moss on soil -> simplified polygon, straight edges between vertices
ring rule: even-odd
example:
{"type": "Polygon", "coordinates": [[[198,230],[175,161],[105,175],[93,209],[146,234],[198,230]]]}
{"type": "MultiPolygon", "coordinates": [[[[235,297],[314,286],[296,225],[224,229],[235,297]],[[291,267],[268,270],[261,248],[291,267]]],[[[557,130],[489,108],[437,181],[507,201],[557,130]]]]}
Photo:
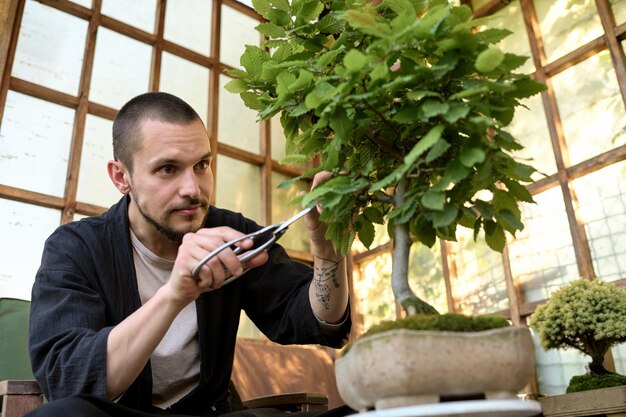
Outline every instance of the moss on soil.
{"type": "Polygon", "coordinates": [[[589,373],[584,375],[579,375],[572,377],[566,391],[568,393],[578,392],[603,388],[626,385],[626,376],[614,373],[604,374],[589,373]]]}

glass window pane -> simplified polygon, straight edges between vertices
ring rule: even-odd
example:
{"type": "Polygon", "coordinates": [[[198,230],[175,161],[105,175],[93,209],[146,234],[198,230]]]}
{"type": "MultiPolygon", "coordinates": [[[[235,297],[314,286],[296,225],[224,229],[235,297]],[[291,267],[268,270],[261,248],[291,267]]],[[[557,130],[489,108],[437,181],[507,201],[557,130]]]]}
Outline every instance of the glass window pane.
{"type": "Polygon", "coordinates": [[[208,110],[209,78],[209,69],[171,54],[167,52],[163,53],[162,61],[160,85],[160,91],[168,92],[181,98],[191,105],[200,116],[206,127],[207,124],[208,110]]]}
{"type": "Polygon", "coordinates": [[[622,162],[585,176],[572,182],[572,186],[576,193],[579,204],[579,217],[584,224],[591,251],[595,272],[599,279],[612,281],[623,278],[626,274],[626,163],[622,162]]]}
{"type": "Polygon", "coordinates": [[[484,241],[483,232],[474,242],[472,230],[464,228],[457,228],[457,242],[448,242],[449,252],[447,261],[453,263],[453,268],[456,272],[456,277],[451,277],[452,295],[455,301],[455,307],[457,312],[470,315],[492,313],[510,308],[502,261],[502,255],[490,249],[484,241]]]}
{"type": "Polygon", "coordinates": [[[492,15],[486,23],[488,27],[493,28],[507,29],[514,32],[496,45],[505,52],[528,57],[528,59],[524,65],[516,70],[527,74],[535,71],[534,65],[531,56],[531,52],[519,0],[513,1],[496,13],[492,15]]]}
{"type": "Polygon", "coordinates": [[[561,191],[558,186],[533,197],[537,204],[521,204],[522,220],[525,226],[524,230],[518,233],[516,239],[510,239],[508,244],[512,274],[515,280],[520,284],[522,295],[522,301],[527,303],[546,299],[557,289],[562,285],[579,278],[579,274],[561,191]]]}
{"type": "Polygon", "coordinates": [[[511,124],[505,129],[519,141],[525,148],[512,154],[516,160],[532,165],[538,171],[533,174],[533,179],[538,180],[544,177],[544,175],[551,175],[557,172],[555,159],[542,102],[540,95],[529,98],[521,101],[527,107],[518,107],[515,112],[514,118],[511,124]]]}
{"type": "Polygon", "coordinates": [[[224,85],[231,79],[225,76],[220,76],[219,110],[218,123],[218,141],[255,153],[260,153],[260,132],[261,126],[257,121],[257,113],[246,107],[238,94],[231,93],[224,89],[224,85]]]}
{"type": "Polygon", "coordinates": [[[82,66],[87,27],[88,22],[34,1],[27,1],[25,7],[12,72],[13,76],[59,91],[77,96],[82,66]]]}
{"type": "Polygon", "coordinates": [[[240,67],[240,57],[243,53],[245,49],[245,45],[259,45],[260,39],[260,34],[254,29],[260,22],[242,13],[227,6],[223,5],[221,9],[222,14],[220,46],[220,61],[233,67],[240,67]]]}
{"type": "Polygon", "coordinates": [[[256,166],[231,158],[219,154],[217,162],[216,206],[241,213],[246,217],[255,221],[260,224],[264,223],[261,202],[260,168],[256,166]]]}
{"type": "Polygon", "coordinates": [[[95,51],[93,72],[91,81],[90,100],[113,108],[118,109],[130,99],[137,95],[148,91],[149,83],[149,76],[152,50],[150,46],[102,27],[98,31],[95,51]]]}
{"type": "Polygon", "coordinates": [[[358,301],[357,303],[359,310],[363,317],[364,330],[366,330],[383,320],[392,320],[396,318],[396,311],[394,299],[390,283],[391,275],[391,253],[385,252],[370,260],[364,262],[359,265],[360,274],[359,278],[355,280],[354,289],[358,301]]]}
{"type": "MultiPolygon", "coordinates": [[[[308,191],[309,187],[305,181],[301,181],[287,188],[277,188],[280,183],[291,178],[274,172],[272,174],[272,217],[271,222],[274,223],[285,220],[296,214],[302,208],[296,204],[288,204],[291,200],[297,197],[300,191],[308,191]]],[[[285,248],[299,251],[310,252],[310,244],[306,227],[305,222],[301,220],[295,223],[289,227],[288,232],[281,237],[280,244],[285,248]]]]}
{"type": "Polygon", "coordinates": [[[440,245],[438,241],[431,249],[420,243],[415,243],[411,246],[409,264],[409,283],[414,292],[421,298],[436,308],[439,313],[444,313],[448,312],[448,308],[445,284],[443,274],[440,245]]]}
{"type": "Polygon", "coordinates": [[[283,129],[281,124],[279,115],[277,115],[270,120],[271,126],[271,158],[277,161],[281,161],[286,155],[286,140],[283,129]]]}
{"type": "Polygon", "coordinates": [[[199,53],[208,56],[210,52],[212,9],[212,1],[208,0],[186,0],[185,2],[177,1],[171,1],[166,4],[166,10],[164,30],[164,38],[199,53]]]}
{"type": "Polygon", "coordinates": [[[576,164],[620,145],[626,144],[626,134],[615,137],[625,127],[626,113],[615,74],[608,51],[604,51],[557,75],[553,79],[553,84],[570,156],[570,164],[576,164]]]}
{"type": "Polygon", "coordinates": [[[541,29],[547,61],[550,62],[580,47],[594,39],[603,35],[603,30],[594,0],[564,0],[555,2],[549,1],[534,1],[535,6],[541,29]]]}
{"type": "Polygon", "coordinates": [[[101,13],[150,33],[154,33],[155,28],[156,8],[157,0],[135,0],[131,1],[123,0],[103,0],[101,13]]]}
{"type": "Polygon", "coordinates": [[[617,26],[625,22],[626,22],[626,0],[609,0],[612,7],[615,19],[617,26]]]}
{"type": "Polygon", "coordinates": [[[615,364],[616,372],[622,375],[626,375],[626,343],[621,344],[613,347],[612,349],[612,353],[615,364]]]}
{"type": "Polygon", "coordinates": [[[60,223],[61,211],[4,199],[0,199],[0,234],[6,238],[0,240],[0,264],[2,268],[0,275],[0,297],[7,297],[30,300],[32,287],[37,269],[39,268],[44,242],[60,223]]]}
{"type": "Polygon", "coordinates": [[[0,130],[0,160],[2,167],[0,171],[0,183],[63,198],[64,192],[75,110],[71,109],[15,92],[9,91],[7,97],[4,116],[0,130]]]}
{"type": "Polygon", "coordinates": [[[107,172],[107,162],[113,159],[112,142],[112,121],[94,116],[87,115],[78,182],[77,195],[78,201],[101,206],[107,208],[119,200],[122,196],[110,179],[107,172]]]}
{"type": "Polygon", "coordinates": [[[536,366],[539,389],[539,393],[546,395],[557,395],[564,394],[571,378],[577,375],[581,375],[586,373],[585,367],[590,360],[584,355],[576,349],[551,349],[547,351],[541,346],[539,338],[535,332],[531,332],[533,338],[535,349],[536,366]]]}

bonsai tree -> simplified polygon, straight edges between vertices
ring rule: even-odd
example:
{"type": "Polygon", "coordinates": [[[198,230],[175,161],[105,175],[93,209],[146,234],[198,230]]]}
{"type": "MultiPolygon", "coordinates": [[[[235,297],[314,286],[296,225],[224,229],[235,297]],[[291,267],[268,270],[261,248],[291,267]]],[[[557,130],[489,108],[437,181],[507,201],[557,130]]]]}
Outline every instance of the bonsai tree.
{"type": "Polygon", "coordinates": [[[515,71],[527,58],[504,52],[493,46],[511,32],[502,28],[476,31],[478,24],[468,6],[454,6],[443,0],[252,0],[256,11],[267,20],[256,28],[265,38],[260,46],[249,45],[241,57],[242,69],[228,71],[234,78],[225,88],[238,95],[265,120],[278,115],[287,140],[286,164],[317,160],[320,164],[284,186],[323,170],[334,173],[334,177],[302,197],[302,206],[323,205],[322,219],[327,225],[327,236],[345,255],[356,235],[367,248],[373,243],[375,224],[386,224],[393,243],[392,287],[395,298],[409,314],[436,313],[435,309],[415,296],[408,283],[409,249],[414,239],[432,248],[437,238],[454,241],[457,225],[473,229],[475,239],[482,229],[487,245],[500,252],[506,243],[505,231],[513,234],[522,228],[518,203],[534,201],[523,184],[532,181],[533,167],[513,159],[509,153],[523,147],[503,129],[510,123],[520,100],[540,92],[544,86],[515,71]]]}
{"type": "Polygon", "coordinates": [[[554,293],[546,303],[539,306],[531,316],[530,325],[538,334],[545,350],[574,348],[591,357],[588,376],[572,378],[567,392],[572,392],[601,387],[620,385],[626,385],[626,376],[610,373],[603,365],[605,353],[615,344],[626,342],[626,293],[610,283],[580,279],[562,287],[554,293]]]}

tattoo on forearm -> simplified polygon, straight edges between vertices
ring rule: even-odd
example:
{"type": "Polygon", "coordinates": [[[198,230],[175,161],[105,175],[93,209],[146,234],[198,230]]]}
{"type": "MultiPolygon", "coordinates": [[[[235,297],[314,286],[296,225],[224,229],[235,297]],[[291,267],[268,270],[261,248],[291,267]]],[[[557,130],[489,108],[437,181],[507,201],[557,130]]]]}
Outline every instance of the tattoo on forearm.
{"type": "Polygon", "coordinates": [[[330,309],[330,303],[331,283],[336,288],[340,287],[336,274],[340,263],[325,259],[319,258],[327,262],[331,263],[331,265],[323,268],[315,267],[314,276],[315,293],[317,299],[327,310],[330,309]]]}

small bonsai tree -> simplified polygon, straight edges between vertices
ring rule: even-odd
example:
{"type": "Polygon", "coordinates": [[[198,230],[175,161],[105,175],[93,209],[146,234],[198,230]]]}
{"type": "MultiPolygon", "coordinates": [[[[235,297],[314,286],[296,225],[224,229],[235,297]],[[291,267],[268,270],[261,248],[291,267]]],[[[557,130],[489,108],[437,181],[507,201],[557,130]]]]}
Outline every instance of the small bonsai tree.
{"type": "Polygon", "coordinates": [[[240,60],[244,69],[228,71],[234,78],[225,88],[240,95],[247,106],[258,111],[263,120],[279,115],[287,141],[287,164],[319,159],[319,165],[294,181],[323,170],[333,172],[335,176],[303,197],[302,205],[323,204],[322,220],[328,224],[327,236],[345,255],[356,235],[367,248],[374,241],[374,223],[387,223],[393,246],[392,286],[395,298],[409,314],[437,312],[432,307],[415,296],[408,283],[409,250],[413,239],[431,247],[437,238],[454,241],[457,225],[473,229],[475,238],[483,229],[488,246],[501,252],[506,242],[505,231],[513,234],[522,228],[518,203],[534,201],[523,184],[531,181],[534,168],[513,159],[508,152],[523,148],[504,128],[510,123],[520,99],[539,93],[544,87],[516,70],[527,58],[504,52],[493,46],[511,32],[502,28],[476,31],[478,24],[468,6],[454,6],[443,0],[252,0],[256,11],[267,20],[256,28],[266,37],[260,46],[248,45],[240,60]]]}
{"type": "Polygon", "coordinates": [[[611,283],[581,279],[564,286],[557,290],[546,303],[539,306],[531,316],[530,325],[538,334],[544,349],[560,349],[574,348],[593,359],[589,365],[590,375],[582,378],[573,377],[567,392],[572,392],[601,387],[620,385],[626,385],[626,377],[609,372],[603,365],[605,355],[612,346],[626,341],[626,293],[611,283]]]}

